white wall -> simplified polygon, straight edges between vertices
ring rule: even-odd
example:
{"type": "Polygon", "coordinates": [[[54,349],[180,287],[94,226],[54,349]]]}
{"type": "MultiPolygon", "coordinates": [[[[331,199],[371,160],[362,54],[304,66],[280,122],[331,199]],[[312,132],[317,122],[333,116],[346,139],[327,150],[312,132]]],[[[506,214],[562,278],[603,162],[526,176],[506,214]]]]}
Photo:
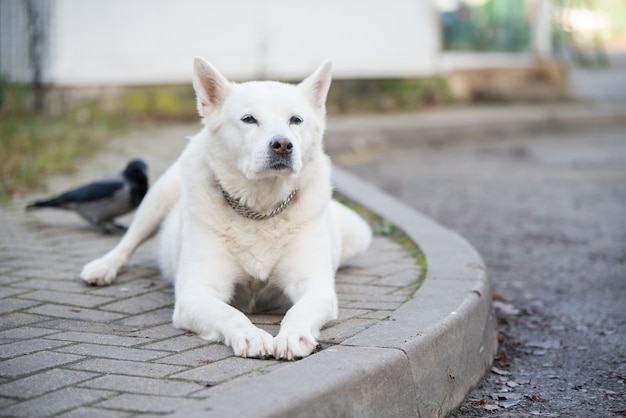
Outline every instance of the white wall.
{"type": "Polygon", "coordinates": [[[406,76],[432,73],[436,68],[435,62],[440,47],[437,15],[431,0],[100,0],[56,0],[51,58],[47,81],[62,85],[111,84],[140,84],[190,81],[193,56],[203,56],[228,77],[242,79],[260,77],[299,78],[314,70],[325,58],[333,60],[335,77],[406,76]]]}

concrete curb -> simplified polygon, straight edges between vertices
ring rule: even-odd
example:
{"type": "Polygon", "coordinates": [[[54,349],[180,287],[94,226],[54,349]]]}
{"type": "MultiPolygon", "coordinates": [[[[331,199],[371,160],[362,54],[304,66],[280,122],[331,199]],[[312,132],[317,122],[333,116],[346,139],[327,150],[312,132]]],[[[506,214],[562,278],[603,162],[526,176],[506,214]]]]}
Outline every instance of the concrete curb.
{"type": "Polygon", "coordinates": [[[187,417],[205,415],[210,411],[210,416],[233,416],[235,410],[238,417],[320,417],[343,416],[379,417],[442,416],[457,407],[489,368],[497,347],[495,324],[490,298],[490,292],[483,261],[478,254],[463,238],[345,171],[336,168],[333,178],[337,189],[350,198],[370,208],[405,231],[424,251],[428,265],[425,282],[413,298],[392,314],[389,319],[371,327],[338,345],[281,369],[244,382],[226,383],[215,388],[210,398],[193,407],[177,411],[174,416],[187,417]]]}

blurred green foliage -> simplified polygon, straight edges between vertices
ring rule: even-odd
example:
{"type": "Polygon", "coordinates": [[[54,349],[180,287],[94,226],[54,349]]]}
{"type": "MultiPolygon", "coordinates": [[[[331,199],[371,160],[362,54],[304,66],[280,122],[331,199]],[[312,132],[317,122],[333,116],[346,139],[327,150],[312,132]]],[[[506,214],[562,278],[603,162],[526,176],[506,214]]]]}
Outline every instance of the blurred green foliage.
{"type": "Polygon", "coordinates": [[[335,80],[328,96],[327,105],[329,113],[390,112],[414,110],[430,106],[453,104],[455,100],[445,77],[425,77],[419,78],[360,79],[335,80]]]}
{"type": "Polygon", "coordinates": [[[99,109],[94,105],[86,105],[62,113],[56,116],[34,113],[28,109],[29,89],[21,85],[2,83],[0,87],[2,94],[2,102],[0,106],[0,177],[0,202],[7,202],[12,196],[40,187],[45,176],[54,173],[71,171],[79,158],[90,155],[103,146],[111,134],[123,126],[123,119],[99,109]]]}
{"type": "MultiPolygon", "coordinates": [[[[103,147],[112,135],[129,126],[135,127],[144,122],[156,123],[172,121],[194,121],[198,119],[195,95],[192,87],[188,85],[127,87],[93,93],[83,98],[84,92],[59,89],[45,91],[43,112],[32,112],[33,92],[28,86],[0,81],[0,157],[2,164],[0,171],[0,201],[7,202],[13,195],[24,193],[42,186],[45,176],[55,173],[72,171],[78,159],[87,157],[103,147]]],[[[335,80],[327,101],[328,112],[332,114],[369,112],[387,112],[413,110],[426,106],[454,103],[445,78],[439,77],[415,79],[379,79],[335,80]]]]}

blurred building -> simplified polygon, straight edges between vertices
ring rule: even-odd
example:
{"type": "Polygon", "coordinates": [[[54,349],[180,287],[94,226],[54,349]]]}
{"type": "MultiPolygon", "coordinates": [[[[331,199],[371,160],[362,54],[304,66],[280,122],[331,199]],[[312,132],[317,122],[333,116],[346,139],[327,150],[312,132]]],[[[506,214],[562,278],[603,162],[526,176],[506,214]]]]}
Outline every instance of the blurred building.
{"type": "Polygon", "coordinates": [[[323,0],[309,1],[275,0],[0,0],[0,69],[3,77],[11,81],[40,83],[57,86],[175,84],[189,82],[193,57],[203,56],[231,79],[263,78],[296,79],[308,73],[325,59],[333,60],[335,78],[367,78],[414,77],[446,73],[457,70],[527,66],[552,59],[552,0],[323,0]]]}

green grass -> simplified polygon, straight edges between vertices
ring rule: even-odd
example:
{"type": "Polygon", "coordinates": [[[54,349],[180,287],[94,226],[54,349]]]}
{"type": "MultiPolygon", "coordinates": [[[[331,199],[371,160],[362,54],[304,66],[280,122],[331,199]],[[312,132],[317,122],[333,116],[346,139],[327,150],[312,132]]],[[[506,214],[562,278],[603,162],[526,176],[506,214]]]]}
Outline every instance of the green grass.
{"type": "Polygon", "coordinates": [[[113,133],[119,131],[124,124],[123,120],[113,113],[107,113],[94,106],[85,105],[56,116],[48,116],[28,111],[23,108],[26,92],[23,88],[4,84],[2,88],[2,107],[0,107],[0,176],[0,202],[5,203],[15,196],[41,187],[46,176],[54,173],[71,172],[74,168],[78,159],[90,156],[105,145],[113,133]]]}
{"type": "MultiPolygon", "coordinates": [[[[198,120],[194,94],[191,85],[126,87],[120,94],[113,96],[103,93],[102,97],[70,107],[63,99],[63,90],[45,92],[45,109],[55,110],[55,117],[26,110],[24,104],[32,100],[32,91],[26,86],[6,83],[0,80],[0,190],[0,203],[9,201],[13,197],[41,187],[46,176],[57,173],[71,172],[79,159],[88,157],[104,147],[111,136],[128,126],[144,121],[154,122],[180,120],[198,120]]],[[[435,104],[448,104],[452,100],[445,80],[438,78],[421,79],[335,80],[327,105],[331,114],[409,110],[435,104]]]]}
{"type": "Polygon", "coordinates": [[[404,248],[420,267],[420,274],[411,293],[407,298],[407,302],[419,288],[425,280],[427,269],[427,261],[424,254],[417,244],[400,228],[364,206],[344,196],[339,193],[335,193],[333,197],[353,210],[363,217],[370,225],[375,235],[385,236],[396,242],[404,248]]]}
{"type": "Polygon", "coordinates": [[[17,194],[21,194],[40,187],[45,176],[53,173],[70,172],[74,167],[79,158],[91,155],[105,144],[113,130],[113,126],[105,121],[93,121],[86,126],[77,125],[70,117],[50,118],[39,116],[22,116],[22,117],[6,119],[0,125],[0,159],[3,163],[0,167],[0,200],[6,201],[17,194]]]}

